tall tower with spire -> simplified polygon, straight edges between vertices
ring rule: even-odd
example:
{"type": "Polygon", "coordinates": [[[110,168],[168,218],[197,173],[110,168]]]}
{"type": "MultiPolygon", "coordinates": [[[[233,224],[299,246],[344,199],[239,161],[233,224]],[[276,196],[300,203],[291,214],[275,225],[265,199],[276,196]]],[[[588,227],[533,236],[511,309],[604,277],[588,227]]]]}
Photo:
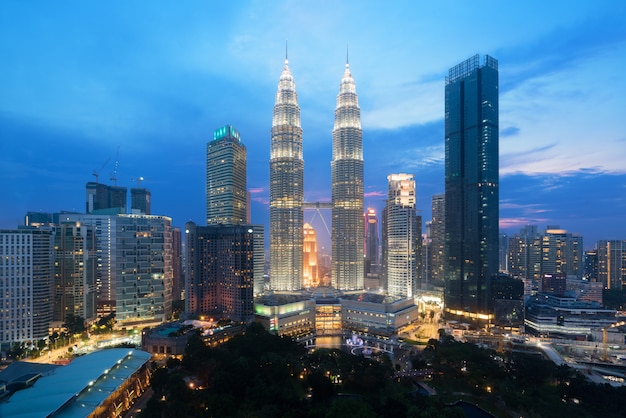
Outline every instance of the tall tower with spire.
{"type": "Polygon", "coordinates": [[[363,288],[364,264],[364,222],[363,218],[364,210],[363,195],[364,171],[362,145],[362,133],[358,100],[355,83],[350,71],[348,58],[337,98],[334,127],[332,134],[332,157],[331,166],[332,202],[332,285],[339,290],[355,290],[363,288]]]}
{"type": "Polygon", "coordinates": [[[271,133],[270,178],[270,285],[272,289],[289,291],[302,289],[303,255],[303,234],[304,168],[300,114],[294,80],[289,68],[286,54],[284,68],[280,77],[273,113],[271,133]]]}

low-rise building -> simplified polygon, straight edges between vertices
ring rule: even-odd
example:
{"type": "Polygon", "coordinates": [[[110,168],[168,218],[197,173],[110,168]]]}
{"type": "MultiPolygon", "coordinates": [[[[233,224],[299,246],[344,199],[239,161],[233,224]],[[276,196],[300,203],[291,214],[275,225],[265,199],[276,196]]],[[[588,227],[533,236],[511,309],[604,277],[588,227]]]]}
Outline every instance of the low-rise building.
{"type": "Polygon", "coordinates": [[[310,334],[315,331],[315,327],[316,305],[315,300],[304,294],[291,294],[273,293],[262,296],[255,301],[255,321],[261,323],[266,329],[279,335],[284,335],[294,337],[298,337],[310,334]]]}
{"type": "Polygon", "coordinates": [[[376,335],[389,336],[396,334],[399,329],[419,319],[419,312],[413,298],[406,298],[402,299],[375,293],[356,293],[343,295],[341,298],[343,329],[347,330],[376,335]]]}
{"type": "Polygon", "coordinates": [[[539,293],[527,299],[525,309],[525,327],[527,332],[535,335],[556,338],[587,340],[592,338],[591,334],[593,329],[608,327],[617,322],[615,310],[603,308],[599,303],[579,300],[574,297],[557,296],[552,294],[539,293]]]}

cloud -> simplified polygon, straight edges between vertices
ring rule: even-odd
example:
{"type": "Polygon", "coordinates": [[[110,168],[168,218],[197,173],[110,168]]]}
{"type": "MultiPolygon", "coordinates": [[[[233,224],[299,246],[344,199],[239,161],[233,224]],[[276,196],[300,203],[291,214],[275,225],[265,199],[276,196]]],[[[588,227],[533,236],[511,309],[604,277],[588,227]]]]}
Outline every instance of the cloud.
{"type": "Polygon", "coordinates": [[[504,230],[520,229],[525,226],[530,225],[544,224],[550,221],[546,218],[532,218],[519,217],[515,218],[500,218],[499,223],[499,229],[504,230]]]}
{"type": "Polygon", "coordinates": [[[533,214],[539,214],[549,212],[549,210],[539,204],[524,204],[508,202],[500,202],[499,206],[500,210],[513,210],[521,212],[528,215],[533,214]]]}
{"type": "Polygon", "coordinates": [[[366,192],[364,193],[364,197],[368,198],[371,197],[387,197],[387,193],[380,191],[372,191],[370,192],[366,192]]]}
{"type": "Polygon", "coordinates": [[[519,134],[520,130],[519,128],[514,126],[511,126],[500,130],[500,138],[504,137],[515,136],[519,134]]]}

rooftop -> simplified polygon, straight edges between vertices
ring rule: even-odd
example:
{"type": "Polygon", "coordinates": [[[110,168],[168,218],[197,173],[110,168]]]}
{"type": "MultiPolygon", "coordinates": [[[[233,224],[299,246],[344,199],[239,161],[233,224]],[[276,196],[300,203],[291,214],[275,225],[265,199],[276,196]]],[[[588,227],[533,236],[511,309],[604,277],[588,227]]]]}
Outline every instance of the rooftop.
{"type": "Polygon", "coordinates": [[[75,358],[70,364],[57,368],[50,375],[40,377],[31,388],[15,392],[5,403],[0,404],[0,416],[18,418],[37,418],[50,416],[68,418],[87,416],[126,380],[150,360],[151,354],[142,351],[124,348],[116,348],[99,351],[80,357],[75,358]]]}

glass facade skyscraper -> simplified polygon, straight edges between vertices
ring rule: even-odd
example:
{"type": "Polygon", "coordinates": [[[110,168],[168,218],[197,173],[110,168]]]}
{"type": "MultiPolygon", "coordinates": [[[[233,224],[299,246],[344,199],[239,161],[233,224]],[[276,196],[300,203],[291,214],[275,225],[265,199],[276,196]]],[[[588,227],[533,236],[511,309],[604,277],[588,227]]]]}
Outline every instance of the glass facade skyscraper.
{"type": "Polygon", "coordinates": [[[498,141],[499,137],[498,86],[498,61],[486,55],[482,66],[477,55],[450,69],[445,85],[445,251],[445,316],[475,321],[486,321],[490,319],[489,304],[489,281],[498,274],[499,210],[499,180],[498,141]]]}
{"type": "Polygon", "coordinates": [[[302,134],[300,114],[294,80],[289,68],[287,59],[285,59],[285,65],[279,81],[276,95],[271,132],[270,169],[270,285],[273,290],[289,291],[302,289],[303,255],[303,239],[304,165],[302,147],[302,134]]]}
{"type": "Polygon", "coordinates": [[[207,144],[206,164],[206,201],[207,225],[221,224],[226,225],[234,225],[246,222],[247,214],[247,153],[245,145],[241,142],[239,132],[229,125],[227,125],[214,131],[213,140],[207,144]]]}
{"type": "Polygon", "coordinates": [[[364,267],[364,185],[364,169],[360,112],[354,79],[351,74],[349,64],[347,63],[341,83],[335,110],[335,119],[332,137],[331,183],[332,191],[332,285],[338,290],[352,290],[363,289],[364,267]]]}

